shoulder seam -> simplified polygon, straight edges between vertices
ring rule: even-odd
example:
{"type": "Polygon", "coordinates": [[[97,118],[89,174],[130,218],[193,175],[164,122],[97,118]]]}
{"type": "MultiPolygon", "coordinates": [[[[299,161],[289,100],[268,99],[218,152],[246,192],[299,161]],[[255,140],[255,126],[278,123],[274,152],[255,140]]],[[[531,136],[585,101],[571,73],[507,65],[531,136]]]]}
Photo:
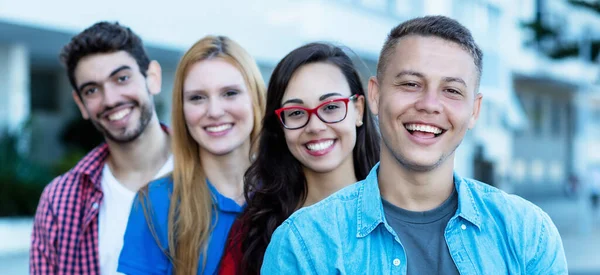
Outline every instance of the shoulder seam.
{"type": "Polygon", "coordinates": [[[539,211],[541,210],[533,208],[536,210],[536,214],[540,217],[542,221],[541,222],[540,237],[539,235],[538,242],[534,245],[536,245],[536,251],[533,258],[532,259],[527,265],[527,270],[529,270],[532,263],[538,261],[538,256],[540,252],[540,250],[542,246],[540,244],[544,243],[543,240],[546,237],[547,231],[545,219],[543,215],[543,213],[539,213],[539,211]]]}

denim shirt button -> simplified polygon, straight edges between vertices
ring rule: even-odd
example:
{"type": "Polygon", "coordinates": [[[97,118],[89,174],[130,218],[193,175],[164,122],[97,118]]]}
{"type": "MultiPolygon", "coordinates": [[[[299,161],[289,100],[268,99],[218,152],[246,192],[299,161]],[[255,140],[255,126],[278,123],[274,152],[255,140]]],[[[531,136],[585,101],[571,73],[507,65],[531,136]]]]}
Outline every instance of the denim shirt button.
{"type": "Polygon", "coordinates": [[[393,265],[395,266],[399,266],[400,264],[400,260],[397,258],[393,260],[393,265]]]}
{"type": "Polygon", "coordinates": [[[462,224],[461,227],[462,230],[466,230],[466,225],[464,224],[462,224]]]}

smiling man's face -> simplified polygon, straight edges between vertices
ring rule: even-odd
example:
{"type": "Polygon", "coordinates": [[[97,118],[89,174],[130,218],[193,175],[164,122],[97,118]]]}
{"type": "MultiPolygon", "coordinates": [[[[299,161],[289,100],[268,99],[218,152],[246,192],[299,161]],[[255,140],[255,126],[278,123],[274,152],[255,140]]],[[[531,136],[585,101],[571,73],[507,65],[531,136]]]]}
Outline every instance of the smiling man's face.
{"type": "Polygon", "coordinates": [[[154,104],[152,98],[152,93],[148,88],[147,79],[141,72],[134,58],[124,51],[119,52],[95,54],[82,58],[77,65],[74,74],[78,91],[73,91],[73,96],[79,108],[84,119],[89,119],[93,124],[106,138],[119,143],[127,143],[136,139],[142,134],[153,117],[154,111],[154,104]]]}
{"type": "Polygon", "coordinates": [[[428,36],[409,35],[399,40],[388,60],[386,68],[381,79],[371,79],[369,87],[370,105],[373,112],[378,115],[381,132],[387,155],[393,157],[402,166],[410,170],[421,171],[431,171],[448,160],[453,161],[455,149],[459,146],[467,130],[474,126],[478,117],[481,100],[481,95],[476,93],[478,78],[478,72],[472,56],[457,44],[440,38],[428,36]]]}

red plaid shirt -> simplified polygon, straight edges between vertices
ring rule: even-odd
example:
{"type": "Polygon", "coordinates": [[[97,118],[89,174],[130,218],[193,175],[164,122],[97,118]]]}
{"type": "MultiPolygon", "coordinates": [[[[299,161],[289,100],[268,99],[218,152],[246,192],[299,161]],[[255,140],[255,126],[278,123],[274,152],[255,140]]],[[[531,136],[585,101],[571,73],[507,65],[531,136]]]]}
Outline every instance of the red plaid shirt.
{"type": "Polygon", "coordinates": [[[102,201],[103,195],[101,188],[101,176],[104,165],[109,153],[108,144],[102,144],[89,153],[72,169],[66,173],[56,178],[47,186],[42,194],[35,217],[30,254],[30,274],[100,274],[98,251],[98,222],[99,206],[102,201]]]}
{"type": "MultiPolygon", "coordinates": [[[[53,180],[42,193],[35,217],[30,252],[30,274],[100,274],[98,242],[98,218],[100,205],[104,196],[101,189],[101,176],[104,165],[109,155],[109,149],[107,144],[102,144],[91,151],[69,171],[53,180]]],[[[161,124],[162,129],[168,133],[168,128],[161,124]]]]}

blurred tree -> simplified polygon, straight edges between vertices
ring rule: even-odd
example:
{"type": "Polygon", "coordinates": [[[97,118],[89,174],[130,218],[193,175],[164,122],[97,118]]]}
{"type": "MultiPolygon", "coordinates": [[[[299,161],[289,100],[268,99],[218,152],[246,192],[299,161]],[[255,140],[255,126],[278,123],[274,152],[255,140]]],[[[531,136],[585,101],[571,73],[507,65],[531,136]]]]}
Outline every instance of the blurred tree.
{"type": "Polygon", "coordinates": [[[39,198],[46,184],[54,177],[48,168],[38,164],[28,158],[25,153],[18,149],[20,144],[24,139],[22,132],[18,133],[11,132],[3,129],[0,134],[0,216],[32,216],[35,212],[39,198]]]}
{"type": "Polygon", "coordinates": [[[70,150],[82,151],[87,152],[91,150],[97,146],[104,141],[103,137],[93,125],[90,121],[82,119],[80,116],[76,116],[69,121],[62,130],[60,137],[60,139],[64,146],[70,150]]]}
{"type": "Polygon", "coordinates": [[[569,3],[575,6],[578,6],[586,8],[591,10],[594,11],[600,15],[600,1],[572,0],[568,0],[569,3]]]}
{"type": "MultiPolygon", "coordinates": [[[[553,23],[548,19],[549,13],[545,12],[544,6],[545,0],[536,0],[536,14],[533,20],[528,22],[521,22],[523,28],[532,32],[532,40],[526,41],[526,45],[536,47],[540,52],[553,59],[560,59],[580,56],[591,62],[595,62],[600,52],[600,39],[587,37],[589,33],[584,31],[581,37],[576,38],[568,37],[565,31],[565,24],[556,21],[553,23]]],[[[566,0],[570,5],[590,10],[600,15],[600,0],[566,0]]]]}

